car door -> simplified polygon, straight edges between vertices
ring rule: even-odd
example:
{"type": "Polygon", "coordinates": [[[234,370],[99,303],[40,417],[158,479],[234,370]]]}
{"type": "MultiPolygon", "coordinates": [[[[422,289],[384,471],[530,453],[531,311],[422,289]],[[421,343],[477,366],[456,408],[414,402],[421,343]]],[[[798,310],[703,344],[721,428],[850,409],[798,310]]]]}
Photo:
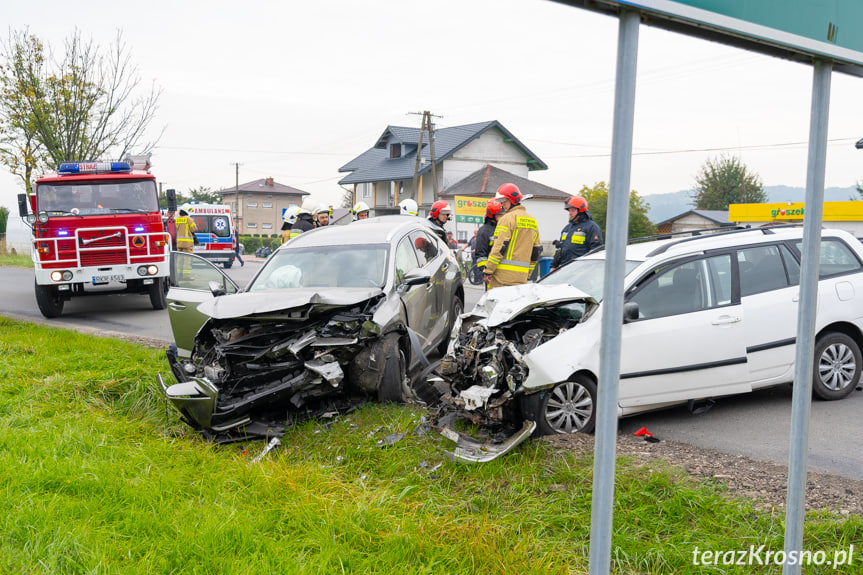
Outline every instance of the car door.
{"type": "Polygon", "coordinates": [[[448,308],[445,301],[446,275],[450,263],[447,257],[448,249],[436,236],[421,230],[417,230],[410,233],[411,242],[415,249],[419,265],[431,277],[427,285],[419,286],[424,290],[425,308],[423,312],[422,331],[418,330],[422,339],[424,351],[431,351],[441,339],[446,328],[446,312],[448,308]]]}
{"type": "Polygon", "coordinates": [[[239,286],[207,260],[199,256],[174,250],[171,254],[171,261],[169,283],[170,288],[166,297],[170,323],[179,355],[183,357],[189,357],[194,346],[194,338],[208,317],[197,310],[199,304],[214,297],[211,287],[211,282],[228,294],[238,293],[239,286]]]}
{"type": "Polygon", "coordinates": [[[742,309],[733,289],[732,253],[724,253],[661,266],[629,290],[625,301],[639,304],[639,318],[622,326],[622,337],[619,402],[622,408],[667,403],[748,391],[742,309]]]}
{"type": "Polygon", "coordinates": [[[785,244],[768,244],[739,248],[736,253],[740,279],[741,301],[746,319],[745,342],[750,383],[756,388],[791,378],[795,356],[796,330],[798,315],[800,266],[785,244]]]}

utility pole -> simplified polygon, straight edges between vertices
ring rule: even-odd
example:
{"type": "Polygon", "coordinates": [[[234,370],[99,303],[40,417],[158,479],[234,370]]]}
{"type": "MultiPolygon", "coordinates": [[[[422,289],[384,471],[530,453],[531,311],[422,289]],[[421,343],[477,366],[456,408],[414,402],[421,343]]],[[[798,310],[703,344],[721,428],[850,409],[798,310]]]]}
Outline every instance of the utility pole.
{"type": "Polygon", "coordinates": [[[237,209],[236,218],[236,227],[238,231],[238,234],[245,233],[243,222],[243,215],[242,204],[240,200],[239,183],[239,167],[241,163],[236,162],[231,164],[235,167],[235,192],[237,209]]]}
{"type": "Polygon", "coordinates": [[[422,198],[419,173],[420,167],[423,143],[423,133],[428,130],[429,138],[429,146],[431,166],[431,170],[434,198],[435,201],[438,196],[438,185],[436,175],[436,167],[434,149],[434,140],[433,125],[431,121],[431,117],[442,118],[442,116],[433,115],[430,111],[423,111],[422,113],[416,112],[409,113],[413,115],[422,115],[422,119],[417,151],[413,181],[414,190],[416,191],[418,204],[422,203],[422,198]]]}

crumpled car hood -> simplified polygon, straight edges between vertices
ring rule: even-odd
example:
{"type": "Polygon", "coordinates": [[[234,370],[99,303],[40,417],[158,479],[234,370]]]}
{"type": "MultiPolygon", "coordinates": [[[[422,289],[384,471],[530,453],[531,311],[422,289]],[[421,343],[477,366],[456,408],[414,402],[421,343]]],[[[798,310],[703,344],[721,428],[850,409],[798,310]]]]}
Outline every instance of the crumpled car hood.
{"type": "Polygon", "coordinates": [[[536,307],[580,301],[596,305],[596,299],[584,292],[568,284],[551,284],[547,285],[531,283],[514,286],[509,286],[496,288],[488,292],[482,297],[468,316],[474,318],[485,318],[484,323],[489,327],[499,326],[536,307]]]}
{"type": "Polygon", "coordinates": [[[291,309],[310,304],[316,304],[330,306],[350,306],[370,299],[383,293],[380,288],[339,288],[335,289],[305,288],[244,292],[224,297],[218,297],[201,303],[197,309],[202,313],[216,319],[227,319],[274,312],[291,309]]]}

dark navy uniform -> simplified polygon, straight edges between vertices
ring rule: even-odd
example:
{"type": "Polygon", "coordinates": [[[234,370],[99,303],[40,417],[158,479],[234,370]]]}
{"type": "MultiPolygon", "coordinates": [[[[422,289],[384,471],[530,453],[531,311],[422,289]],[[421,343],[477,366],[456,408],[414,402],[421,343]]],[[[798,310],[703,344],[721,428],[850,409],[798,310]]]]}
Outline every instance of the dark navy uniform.
{"type": "Polygon", "coordinates": [[[599,226],[590,218],[589,214],[584,213],[577,223],[571,221],[561,230],[560,245],[551,263],[551,268],[557,268],[575,259],[584,255],[595,248],[603,245],[602,233],[599,226]]]}
{"type": "Polygon", "coordinates": [[[294,238],[304,232],[315,228],[311,214],[300,214],[290,230],[290,238],[294,238]]]}

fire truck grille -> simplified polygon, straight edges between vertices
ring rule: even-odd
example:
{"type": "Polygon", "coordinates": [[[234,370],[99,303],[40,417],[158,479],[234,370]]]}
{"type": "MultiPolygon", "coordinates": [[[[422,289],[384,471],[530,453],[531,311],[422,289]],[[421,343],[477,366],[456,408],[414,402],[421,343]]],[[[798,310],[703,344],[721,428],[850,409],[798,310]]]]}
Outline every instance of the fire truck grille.
{"type": "Polygon", "coordinates": [[[98,251],[81,253],[81,262],[82,266],[99,266],[123,264],[127,264],[125,249],[121,251],[117,251],[98,251]]]}
{"type": "Polygon", "coordinates": [[[99,231],[80,235],[81,246],[91,248],[122,247],[126,247],[126,238],[124,234],[118,234],[112,237],[106,237],[108,234],[99,231]],[[90,241],[92,242],[87,244],[82,243],[85,241],[90,241]],[[95,238],[100,238],[95,241],[92,241],[95,238]]]}

